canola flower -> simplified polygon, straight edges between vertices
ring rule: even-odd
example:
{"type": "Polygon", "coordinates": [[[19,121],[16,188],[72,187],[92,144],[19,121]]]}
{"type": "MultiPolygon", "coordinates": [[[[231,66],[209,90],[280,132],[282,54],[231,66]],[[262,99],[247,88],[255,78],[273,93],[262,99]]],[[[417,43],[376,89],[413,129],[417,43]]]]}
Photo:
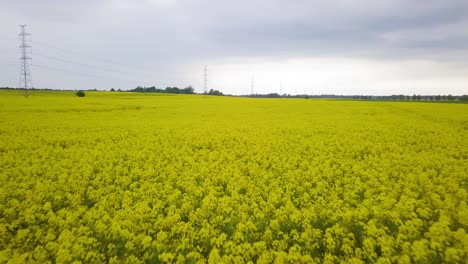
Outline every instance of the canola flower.
{"type": "Polygon", "coordinates": [[[0,91],[0,263],[466,263],[468,259],[468,104],[454,104],[287,99],[264,99],[125,93],[93,92],[81,99],[68,92],[35,92],[27,99],[14,92],[0,91]]]}

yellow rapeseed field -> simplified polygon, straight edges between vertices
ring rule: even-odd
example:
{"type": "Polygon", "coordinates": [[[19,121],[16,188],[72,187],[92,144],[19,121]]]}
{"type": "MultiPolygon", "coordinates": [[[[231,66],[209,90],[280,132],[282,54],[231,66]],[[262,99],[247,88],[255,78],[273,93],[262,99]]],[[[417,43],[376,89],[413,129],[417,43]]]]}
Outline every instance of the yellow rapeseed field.
{"type": "Polygon", "coordinates": [[[0,91],[0,263],[295,263],[467,263],[468,256],[468,104],[462,104],[288,99],[266,99],[108,92],[87,92],[84,98],[76,97],[73,92],[34,92],[26,99],[15,91],[0,91]]]}

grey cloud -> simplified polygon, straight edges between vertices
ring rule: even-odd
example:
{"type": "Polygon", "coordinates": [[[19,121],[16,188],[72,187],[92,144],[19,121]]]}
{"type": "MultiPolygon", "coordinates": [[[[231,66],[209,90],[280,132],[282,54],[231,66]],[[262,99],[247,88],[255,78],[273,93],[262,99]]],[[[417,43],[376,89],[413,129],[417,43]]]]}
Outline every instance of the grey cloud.
{"type": "MultiPolygon", "coordinates": [[[[336,0],[328,1],[306,0],[254,0],[222,1],[200,0],[147,0],[133,1],[129,0],[77,1],[45,0],[39,1],[0,1],[0,36],[7,34],[15,36],[18,23],[28,23],[33,31],[34,52],[52,54],[65,59],[90,62],[89,57],[109,58],[136,70],[142,68],[155,73],[154,78],[169,81],[180,77],[179,69],[185,65],[204,64],[213,60],[221,61],[234,57],[264,57],[268,58],[311,56],[362,57],[373,59],[408,59],[429,58],[455,61],[466,58],[468,47],[467,27],[468,15],[468,1],[464,0],[336,0]],[[67,50],[89,55],[88,57],[70,53],[61,53],[56,49],[42,44],[52,44],[67,50]]],[[[14,41],[0,43],[0,49],[18,45],[14,41]]],[[[143,79],[142,74],[127,77],[143,79]]],[[[102,61],[96,60],[96,66],[105,65],[102,61]]],[[[57,67],[61,67],[58,62],[49,62],[57,67]]],[[[36,55],[35,62],[41,58],[36,55]]]]}
{"type": "Polygon", "coordinates": [[[13,1],[2,0],[2,6],[3,12],[7,12],[10,14],[14,14],[27,20],[36,21],[44,21],[60,23],[69,23],[76,22],[85,18],[92,14],[93,10],[95,10],[97,5],[96,5],[99,1],[88,0],[72,1],[48,0],[35,1],[31,0],[13,1]]]}
{"type": "Polygon", "coordinates": [[[369,55],[385,51],[390,48],[445,48],[465,48],[465,40],[458,38],[436,41],[407,38],[403,41],[396,41],[383,37],[413,28],[427,31],[442,24],[449,24],[468,18],[468,2],[459,0],[439,1],[440,0],[416,1],[389,0],[381,1],[362,0],[348,1],[344,0],[326,1],[286,0],[226,1],[193,0],[177,1],[131,1],[117,0],[95,1],[68,1],[47,0],[41,1],[14,2],[5,9],[24,16],[33,16],[52,25],[65,21],[69,23],[58,27],[65,37],[70,36],[65,42],[73,40],[82,46],[99,47],[100,52],[104,50],[128,51],[139,60],[145,60],[150,55],[165,60],[171,57],[176,60],[215,56],[243,56],[255,54],[270,55],[320,54],[337,53],[343,55],[368,51],[369,55]]]}
{"type": "Polygon", "coordinates": [[[238,52],[244,55],[250,55],[257,52],[266,53],[270,52],[275,53],[323,54],[338,53],[343,55],[348,54],[361,53],[367,51],[371,54],[383,52],[389,49],[406,48],[419,48],[423,49],[432,48],[467,48],[464,38],[445,39],[434,41],[417,39],[402,41],[396,43],[380,37],[385,34],[414,28],[431,33],[431,29],[440,25],[452,23],[466,18],[468,13],[468,2],[452,1],[446,1],[442,7],[439,1],[413,1],[414,4],[401,4],[398,8],[394,6],[386,13],[382,10],[378,10],[374,13],[364,8],[355,7],[350,10],[334,10],[329,7],[324,7],[325,17],[315,15],[321,13],[321,7],[315,4],[305,4],[302,11],[296,16],[284,10],[287,14],[280,14],[279,17],[288,18],[279,21],[269,17],[250,17],[235,22],[219,23],[213,28],[209,29],[209,37],[220,47],[230,47],[229,52],[238,52]],[[312,15],[309,17],[304,15],[308,9],[312,15]]]}

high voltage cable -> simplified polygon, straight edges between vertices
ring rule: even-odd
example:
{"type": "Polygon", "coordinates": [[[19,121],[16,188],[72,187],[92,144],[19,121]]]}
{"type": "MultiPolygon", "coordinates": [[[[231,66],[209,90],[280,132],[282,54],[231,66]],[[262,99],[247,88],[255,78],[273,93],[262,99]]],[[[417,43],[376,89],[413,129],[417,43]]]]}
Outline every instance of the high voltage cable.
{"type": "Polygon", "coordinates": [[[82,52],[80,52],[72,50],[65,49],[40,41],[36,41],[33,43],[37,44],[57,50],[63,53],[65,53],[77,55],[81,57],[86,57],[96,61],[99,61],[103,63],[114,65],[117,67],[122,67],[126,68],[131,71],[136,72],[153,75],[155,73],[153,72],[149,72],[146,70],[139,69],[134,66],[129,66],[118,62],[112,61],[107,59],[89,55],[82,52]]]}
{"type": "Polygon", "coordinates": [[[37,56],[52,60],[58,61],[60,62],[78,65],[91,68],[98,69],[106,71],[115,72],[121,74],[130,74],[129,72],[119,71],[121,70],[108,69],[99,67],[89,64],[77,62],[72,60],[62,59],[57,57],[44,55],[44,54],[35,52],[34,55],[37,56]]]}
{"type": "MultiPolygon", "coordinates": [[[[153,76],[155,72],[150,72],[145,70],[137,69],[133,66],[128,66],[124,64],[109,60],[93,56],[88,55],[82,52],[64,49],[47,43],[42,41],[37,41],[33,41],[36,46],[41,46],[51,48],[65,55],[68,53],[68,56],[75,56],[86,57],[98,62],[98,61],[116,68],[117,69],[105,68],[93,64],[80,62],[74,59],[73,60],[67,59],[57,56],[50,56],[37,51],[33,52],[34,56],[40,57],[42,59],[50,60],[70,65],[85,67],[94,71],[99,70],[122,75],[122,74],[131,75],[140,74],[153,76]],[[118,67],[122,68],[123,67],[129,70],[129,71],[118,69],[118,67]]],[[[135,81],[112,76],[104,73],[107,77],[100,75],[81,73],[75,75],[78,75],[102,79],[118,79],[130,82],[135,82],[135,81]]],[[[76,74],[74,71],[57,68],[41,64],[34,64],[33,67],[47,69],[47,70],[65,72],[72,74],[76,74]]],[[[4,55],[7,54],[18,55],[17,51],[8,52],[8,50],[1,50],[0,54],[4,55]]],[[[0,36],[0,38],[9,39],[13,40],[15,38],[0,36]]],[[[12,66],[15,64],[3,64],[3,66],[12,66]]]]}
{"type": "Polygon", "coordinates": [[[109,59],[100,58],[86,54],[82,52],[76,52],[78,51],[64,49],[60,47],[55,46],[41,41],[35,41],[35,43],[51,48],[58,50],[65,53],[70,53],[81,56],[85,56],[92,59],[99,60],[102,62],[110,64],[113,64],[125,67],[131,67],[120,63],[108,60],[109,59]]]}
{"type": "Polygon", "coordinates": [[[38,64],[33,64],[32,66],[36,68],[46,69],[54,71],[66,72],[71,74],[84,76],[96,78],[101,78],[108,79],[108,78],[101,76],[91,74],[81,73],[76,73],[75,71],[71,71],[63,69],[61,69],[44,65],[38,64]]]}
{"type": "Polygon", "coordinates": [[[122,67],[126,68],[126,73],[132,72],[137,73],[141,73],[150,75],[154,75],[154,72],[150,71],[140,68],[137,67],[139,66],[131,66],[118,62],[113,61],[105,58],[99,57],[94,56],[86,54],[86,53],[73,50],[66,49],[41,41],[34,41],[34,44],[39,44],[35,46],[43,46],[51,48],[59,51],[63,53],[64,54],[68,53],[69,54],[73,54],[82,57],[86,57],[96,61],[99,61],[104,63],[109,64],[115,65],[115,67],[122,67]]]}
{"type": "Polygon", "coordinates": [[[17,41],[18,39],[19,38],[15,38],[7,36],[0,36],[0,39],[7,39],[17,41]]]}
{"type": "MultiPolygon", "coordinates": [[[[131,75],[135,73],[131,73],[118,70],[102,68],[100,67],[85,63],[81,63],[76,61],[58,58],[59,57],[49,56],[45,55],[41,53],[35,52],[34,55],[43,58],[60,62],[71,65],[78,65],[83,67],[95,69],[105,71],[112,72],[116,74],[122,74],[131,75]]],[[[118,79],[127,81],[131,81],[126,79],[125,79],[118,77],[110,76],[106,77],[98,75],[90,74],[84,74],[84,73],[80,75],[86,75],[92,77],[100,78],[105,79],[109,79],[111,78],[118,79]]],[[[49,66],[41,65],[41,67],[47,68],[51,70],[58,70],[60,71],[74,73],[71,71],[69,71],[61,69],[54,68],[49,66]]],[[[34,64],[37,65],[39,64],[34,64]]]]}
{"type": "MultiPolygon", "coordinates": [[[[53,60],[77,64],[84,66],[95,68],[107,71],[112,71],[119,72],[119,74],[128,74],[141,73],[150,75],[154,75],[154,72],[148,72],[145,70],[138,69],[134,66],[130,66],[120,63],[106,59],[88,55],[82,52],[78,52],[73,50],[69,50],[46,43],[42,41],[36,41],[33,41],[35,45],[43,46],[57,50],[60,52],[65,53],[77,55],[81,57],[87,57],[93,60],[108,64],[116,65],[116,67],[123,67],[133,72],[133,73],[116,69],[107,69],[95,66],[90,64],[77,62],[76,60],[68,60],[42,54],[36,52],[32,52],[36,55],[40,54],[40,56],[46,57],[53,60]]],[[[0,36],[1,38],[12,39],[14,38],[0,36]]],[[[9,52],[12,53],[14,52],[9,52]]]]}
{"type": "MultiPolygon", "coordinates": [[[[34,55],[38,57],[65,63],[68,64],[83,66],[83,67],[96,69],[106,71],[113,72],[117,74],[125,74],[132,75],[133,73],[126,72],[114,69],[109,69],[103,68],[89,64],[77,62],[76,61],[63,59],[56,57],[52,56],[48,56],[41,53],[35,52],[34,55]]],[[[72,71],[65,70],[52,67],[44,65],[36,64],[32,65],[38,67],[39,65],[43,68],[46,68],[50,70],[73,73],[72,71]]],[[[115,80],[115,77],[108,77],[100,76],[92,74],[83,74],[85,73],[79,75],[86,75],[86,76],[106,79],[114,78],[115,80]]],[[[131,80],[123,79],[119,77],[116,79],[126,80],[124,81],[129,81],[131,80]]]]}
{"type": "Polygon", "coordinates": [[[117,79],[123,81],[132,82],[136,82],[133,80],[125,79],[118,77],[109,77],[91,74],[83,73],[78,73],[75,71],[66,70],[48,66],[40,64],[35,64],[35,62],[32,66],[32,67],[49,70],[54,71],[64,72],[69,73],[73,75],[76,75],[89,77],[101,79],[107,79],[105,80],[113,79],[117,79]]]}
{"type": "MultiPolygon", "coordinates": [[[[32,42],[36,45],[43,46],[57,50],[64,53],[69,53],[81,56],[85,56],[105,63],[119,65],[119,66],[131,68],[133,66],[130,66],[120,63],[103,58],[101,58],[94,56],[89,55],[85,53],[67,49],[61,48],[63,47],[58,47],[54,45],[41,41],[33,40],[35,41],[30,41],[32,42]]],[[[5,36],[0,36],[0,38],[14,40],[16,41],[18,39],[14,38],[5,36]]]]}

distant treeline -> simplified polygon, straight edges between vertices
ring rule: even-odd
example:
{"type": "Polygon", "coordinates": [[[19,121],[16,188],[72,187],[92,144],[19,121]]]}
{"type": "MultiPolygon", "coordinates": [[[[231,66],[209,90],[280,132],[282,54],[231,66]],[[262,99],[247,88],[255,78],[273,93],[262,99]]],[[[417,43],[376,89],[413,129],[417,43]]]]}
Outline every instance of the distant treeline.
{"type": "MultiPolygon", "coordinates": [[[[286,94],[281,95],[277,93],[271,93],[267,94],[258,94],[244,95],[246,96],[260,98],[274,98],[289,97],[293,97],[293,96],[286,94]]],[[[304,97],[306,95],[304,95],[300,97],[304,97]]]]}
{"type": "MultiPolygon", "coordinates": [[[[64,89],[60,89],[42,88],[29,88],[26,90],[37,91],[61,91],[66,92],[75,91],[79,91],[77,90],[64,89]]],[[[23,90],[23,88],[5,87],[0,87],[0,90],[23,90]]],[[[80,91],[98,91],[100,90],[94,89],[83,89],[80,91]]]]}
{"type": "MultiPolygon", "coordinates": [[[[185,87],[187,88],[169,87],[164,88],[166,89],[156,88],[155,86],[149,87],[143,87],[139,86],[134,89],[128,90],[129,92],[133,92],[154,93],[160,93],[181,94],[195,94],[194,88],[191,86],[185,87]]],[[[209,92],[205,92],[204,94],[213,95],[223,95],[223,93],[217,90],[211,89],[209,92]]],[[[112,88],[111,91],[113,91],[112,88]]]]}
{"type": "Polygon", "coordinates": [[[225,95],[223,93],[217,90],[212,89],[211,88],[209,92],[206,92],[203,94],[214,95],[220,96],[225,95]]]}
{"type": "MultiPolygon", "coordinates": [[[[71,91],[69,90],[56,89],[44,88],[28,88],[28,90],[32,90],[49,91],[71,91]]],[[[6,87],[0,87],[1,90],[22,90],[23,88],[6,87]]]]}
{"type": "Polygon", "coordinates": [[[354,99],[373,100],[387,100],[414,101],[468,101],[468,95],[455,96],[448,94],[450,95],[419,95],[413,94],[415,95],[402,95],[380,96],[355,96],[354,99]]]}
{"type": "MultiPolygon", "coordinates": [[[[316,95],[302,94],[296,95],[286,94],[270,93],[268,94],[261,94],[239,95],[242,97],[269,98],[304,98],[341,99],[364,100],[388,100],[411,101],[449,101],[468,102],[468,95],[415,95],[417,94],[409,95],[389,95],[385,96],[365,95],[340,95],[328,94],[316,95]]],[[[195,94],[194,88],[191,85],[185,88],[171,87],[166,87],[165,89],[153,87],[145,87],[137,86],[136,88],[124,91],[132,92],[155,93],[185,94],[195,94]]],[[[210,91],[202,94],[213,95],[224,95],[223,93],[217,90],[211,89],[210,91]]],[[[45,88],[31,88],[30,90],[62,91],[71,91],[69,90],[53,89],[45,88]]],[[[1,90],[17,90],[20,88],[6,87],[0,87],[1,90]]],[[[117,91],[121,92],[123,90],[111,88],[110,91],[117,91]]],[[[99,91],[96,89],[82,90],[85,91],[99,91]]]]}
{"type": "Polygon", "coordinates": [[[244,97],[267,98],[320,98],[327,99],[325,98],[333,99],[337,99],[372,100],[389,100],[412,101],[461,101],[468,102],[468,95],[453,96],[453,95],[397,95],[379,96],[369,95],[336,95],[332,94],[316,95],[311,95],[305,94],[295,95],[285,94],[271,93],[269,94],[259,94],[243,95],[244,97]]]}
{"type": "Polygon", "coordinates": [[[166,89],[156,88],[155,86],[149,87],[143,87],[139,86],[134,89],[128,90],[130,92],[134,92],[153,93],[162,93],[181,94],[194,94],[194,88],[191,86],[185,87],[187,88],[169,87],[164,88],[166,89]]]}

